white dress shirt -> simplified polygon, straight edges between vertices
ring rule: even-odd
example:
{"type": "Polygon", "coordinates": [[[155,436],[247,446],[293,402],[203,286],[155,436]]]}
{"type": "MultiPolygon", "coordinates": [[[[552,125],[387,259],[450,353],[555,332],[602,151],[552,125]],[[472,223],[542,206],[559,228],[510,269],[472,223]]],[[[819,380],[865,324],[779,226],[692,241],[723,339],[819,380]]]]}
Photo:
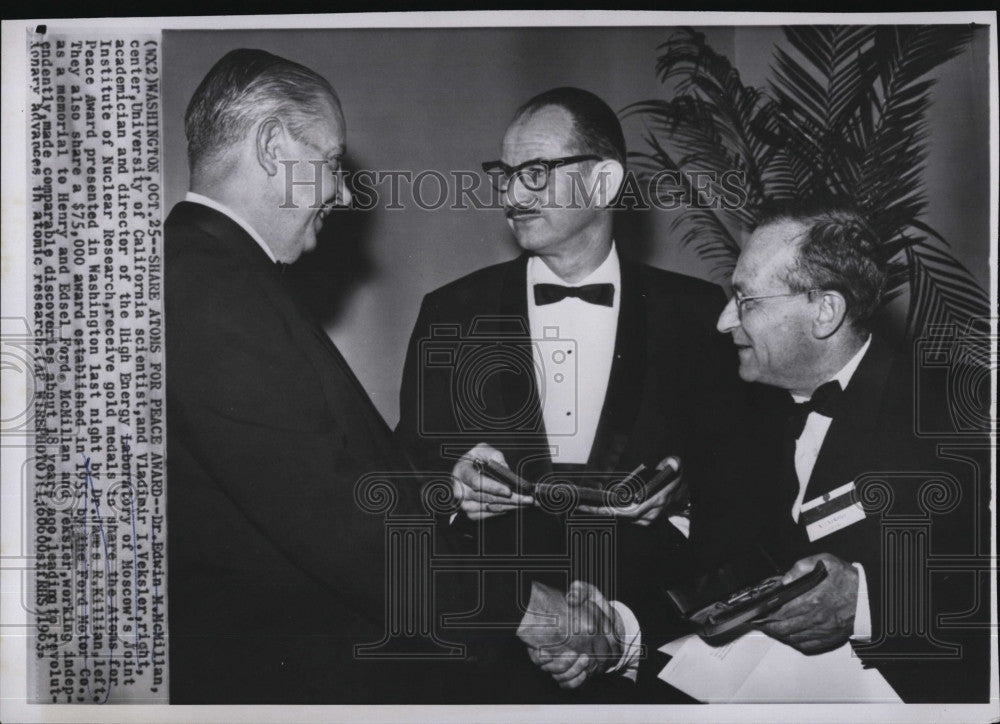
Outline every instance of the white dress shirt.
{"type": "MultiPolygon", "coordinates": [[[[793,504],[791,512],[794,521],[798,521],[807,486],[827,433],[833,419],[816,412],[810,412],[796,444],[794,464],[799,484],[799,492],[793,504]]],[[[866,576],[863,566],[857,562],[853,563],[859,575],[859,584],[853,638],[859,640],[871,639],[871,623],[866,576]]],[[[854,374],[870,346],[871,340],[870,336],[858,351],[831,380],[837,380],[845,391],[854,374]]],[[[792,394],[795,403],[802,403],[808,401],[809,397],[792,394]]]]}
{"type": "Polygon", "coordinates": [[[277,263],[275,256],[263,239],[249,223],[228,207],[206,196],[194,192],[188,191],[185,197],[185,201],[199,204],[213,209],[227,216],[245,230],[264,251],[268,256],[272,262],[277,263]]]}
{"type": "Polygon", "coordinates": [[[601,265],[585,278],[571,285],[557,275],[537,256],[530,257],[527,267],[528,314],[536,376],[545,427],[554,463],[584,463],[588,461],[606,396],[613,358],[617,330],[621,288],[620,260],[613,244],[610,252],[601,265]],[[547,305],[536,306],[533,287],[539,283],[573,286],[610,283],[614,285],[613,304],[608,307],[569,297],[547,305]]]}
{"type": "MultiPolygon", "coordinates": [[[[799,492],[791,511],[792,518],[797,522],[808,482],[811,475],[832,419],[812,411],[807,418],[804,428],[796,443],[795,462],[796,473],[799,481],[799,492]]],[[[611,602],[624,620],[626,633],[623,657],[612,671],[637,665],[638,648],[641,643],[641,635],[637,619],[627,607],[618,602],[611,602]]],[[[858,572],[858,592],[852,640],[868,640],[871,636],[871,621],[866,578],[863,566],[855,562],[854,566],[858,572]]],[[[871,341],[870,337],[854,356],[832,379],[838,381],[845,390],[869,347],[871,341]]],[[[809,397],[793,395],[794,402],[801,403],[807,401],[809,397]]]]}
{"type": "MultiPolygon", "coordinates": [[[[553,462],[583,464],[589,459],[606,397],[614,354],[620,305],[621,281],[620,260],[614,243],[608,255],[598,268],[582,280],[569,285],[536,256],[530,257],[527,266],[528,314],[536,375],[543,417],[553,462]],[[539,306],[535,302],[533,286],[538,283],[577,286],[608,283],[614,285],[612,306],[608,307],[569,297],[554,303],[539,306]]],[[[609,601],[622,620],[625,632],[622,657],[610,671],[636,681],[641,638],[638,621],[628,607],[616,601],[609,601]]]]}

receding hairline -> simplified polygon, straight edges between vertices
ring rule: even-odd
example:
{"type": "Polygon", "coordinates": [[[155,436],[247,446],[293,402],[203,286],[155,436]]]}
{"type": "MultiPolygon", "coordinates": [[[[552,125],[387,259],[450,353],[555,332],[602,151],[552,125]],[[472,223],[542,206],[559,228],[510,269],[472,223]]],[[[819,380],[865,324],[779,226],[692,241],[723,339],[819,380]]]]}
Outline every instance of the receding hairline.
{"type": "Polygon", "coordinates": [[[576,118],[569,108],[564,105],[554,101],[549,101],[539,105],[533,105],[522,107],[517,110],[512,118],[510,126],[520,120],[531,117],[552,109],[561,111],[575,124],[576,118]]]}
{"type": "Polygon", "coordinates": [[[505,134],[518,125],[522,125],[543,114],[549,111],[560,111],[563,119],[567,122],[567,127],[569,135],[577,135],[578,131],[578,125],[577,120],[573,113],[566,107],[557,103],[547,103],[540,106],[524,108],[519,109],[512,118],[507,127],[505,134]]]}
{"type": "Polygon", "coordinates": [[[563,123],[558,127],[563,136],[564,144],[574,151],[582,153],[588,150],[586,142],[581,133],[579,124],[575,115],[567,107],[555,102],[548,102],[538,106],[532,106],[518,109],[508,125],[504,133],[505,140],[511,131],[520,125],[525,125],[533,119],[550,111],[560,111],[563,123]]]}
{"type": "Polygon", "coordinates": [[[797,256],[808,237],[813,224],[808,220],[786,217],[781,217],[768,220],[758,225],[754,230],[751,237],[761,238],[761,232],[767,230],[773,230],[779,227],[787,227],[788,233],[771,239],[767,242],[770,247],[791,248],[797,256]]]}
{"type": "MultiPolygon", "coordinates": [[[[335,93],[324,99],[328,104],[335,120],[341,128],[341,132],[345,135],[347,126],[346,119],[338,96],[335,93]]],[[[316,123],[327,119],[325,117],[317,116],[312,120],[316,123]]]]}
{"type": "Polygon", "coordinates": [[[851,329],[860,333],[870,329],[869,321],[884,298],[886,279],[885,263],[877,257],[878,239],[862,214],[856,209],[839,204],[818,205],[787,209],[765,215],[755,231],[781,226],[792,229],[795,233],[787,237],[789,249],[794,252],[781,277],[791,291],[806,291],[811,288],[829,289],[841,293],[847,305],[846,318],[851,329]]]}
{"type": "MultiPolygon", "coordinates": [[[[768,272],[781,282],[787,284],[789,274],[794,273],[794,267],[798,260],[802,246],[809,233],[809,226],[793,219],[774,219],[758,225],[744,247],[744,251],[756,239],[754,246],[755,256],[749,271],[758,275],[762,266],[769,266],[768,272]],[[789,233],[778,236],[763,237],[761,232],[771,230],[787,225],[789,233]],[[788,254],[780,267],[770,266],[769,262],[775,261],[775,251],[788,254]]],[[[747,262],[747,255],[742,252],[737,267],[742,260],[745,270],[747,262]]],[[[745,281],[734,281],[734,287],[745,287],[745,281]]],[[[756,284],[760,282],[759,278],[755,280],[756,284]]]]}

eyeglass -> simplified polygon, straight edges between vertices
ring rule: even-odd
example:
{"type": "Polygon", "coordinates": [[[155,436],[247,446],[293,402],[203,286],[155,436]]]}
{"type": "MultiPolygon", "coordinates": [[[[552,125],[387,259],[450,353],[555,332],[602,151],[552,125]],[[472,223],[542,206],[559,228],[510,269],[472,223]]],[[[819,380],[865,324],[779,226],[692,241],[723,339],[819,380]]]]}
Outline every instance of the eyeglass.
{"type": "Polygon", "coordinates": [[[738,319],[742,322],[745,311],[745,304],[748,302],[768,299],[792,297],[803,295],[809,295],[816,292],[823,291],[820,289],[812,289],[803,291],[778,294],[746,296],[741,296],[738,292],[734,292],[733,299],[736,305],[738,319]]]}
{"type": "Polygon", "coordinates": [[[482,168],[484,172],[491,176],[493,184],[497,190],[503,192],[511,181],[516,177],[529,191],[541,191],[547,186],[550,173],[557,167],[588,161],[594,161],[601,160],[601,156],[589,154],[590,155],[577,155],[551,159],[533,159],[512,167],[499,160],[483,163],[482,168]]]}

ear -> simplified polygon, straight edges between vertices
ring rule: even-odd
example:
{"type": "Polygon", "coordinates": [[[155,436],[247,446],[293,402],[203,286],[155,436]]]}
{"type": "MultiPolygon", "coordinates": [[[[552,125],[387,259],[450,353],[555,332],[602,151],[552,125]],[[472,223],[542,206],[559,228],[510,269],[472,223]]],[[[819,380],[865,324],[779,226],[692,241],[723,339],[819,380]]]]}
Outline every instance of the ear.
{"type": "Polygon", "coordinates": [[[846,320],[847,304],[841,293],[833,290],[825,290],[815,293],[819,296],[813,300],[817,307],[817,311],[813,323],[813,331],[815,336],[820,339],[825,339],[833,335],[843,324],[846,320]]]}
{"type": "Polygon", "coordinates": [[[258,127],[255,141],[256,145],[255,149],[258,162],[269,176],[275,176],[278,171],[278,150],[285,136],[284,128],[280,120],[275,117],[268,117],[261,122],[258,127]]]}
{"type": "Polygon", "coordinates": [[[595,164],[591,174],[592,181],[596,182],[597,193],[596,198],[598,207],[602,208],[610,206],[614,201],[624,181],[624,168],[617,160],[605,159],[595,164]]]}

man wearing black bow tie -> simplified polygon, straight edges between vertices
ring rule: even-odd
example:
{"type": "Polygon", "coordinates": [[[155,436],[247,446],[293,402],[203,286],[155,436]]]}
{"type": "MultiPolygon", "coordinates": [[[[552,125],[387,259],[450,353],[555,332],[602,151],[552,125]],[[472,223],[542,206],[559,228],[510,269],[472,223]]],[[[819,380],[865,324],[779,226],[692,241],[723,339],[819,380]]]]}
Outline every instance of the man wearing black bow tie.
{"type": "MultiPolygon", "coordinates": [[[[699,499],[709,511],[715,485],[738,478],[739,457],[726,447],[738,438],[739,394],[733,354],[713,328],[725,298],[715,285],[631,261],[621,253],[613,234],[613,203],[625,173],[626,151],[621,127],[613,111],[593,93],[561,87],[538,95],[518,109],[504,136],[500,160],[482,165],[502,194],[507,223],[524,254],[514,260],[479,270],[426,295],[412,335],[401,389],[401,417],[397,433],[418,463],[432,470],[452,470],[456,512],[444,523],[465,532],[473,550],[507,556],[549,555],[556,569],[567,558],[566,525],[580,515],[615,516],[617,557],[607,570],[588,572],[609,597],[637,603],[686,562],[687,535],[706,542],[705,550],[725,548],[732,526],[698,525],[699,499]],[[475,458],[498,460],[531,481],[546,475],[626,474],[642,462],[651,468],[670,454],[682,460],[683,482],[637,506],[616,509],[582,506],[567,516],[539,510],[532,499],[476,471],[475,458]],[[688,488],[694,501],[693,520],[687,519],[688,488]]],[[[490,622],[515,626],[521,614],[516,602],[490,609],[513,590],[516,570],[486,572],[482,593],[490,622]]],[[[638,651],[638,636],[624,637],[625,657],[600,666],[628,672],[628,651],[638,651]]],[[[616,623],[624,631],[638,631],[630,610],[614,603],[616,623]]],[[[575,672],[558,681],[563,686],[576,686],[575,672]]],[[[522,581],[536,577],[526,562],[522,581]]]]}
{"type": "Polygon", "coordinates": [[[876,235],[854,210],[831,201],[819,200],[775,207],[766,212],[741,254],[733,275],[733,295],[718,320],[718,330],[730,334],[738,352],[741,378],[786,390],[791,398],[773,419],[775,475],[754,484],[772,487],[771,513],[747,524],[759,525],[770,552],[789,567],[786,582],[800,577],[822,560],[829,575],[814,589],[789,602],[759,625],[760,630],[808,654],[829,650],[849,641],[867,666],[876,665],[905,702],[982,700],[987,695],[986,614],[988,564],[976,557],[988,549],[988,467],[972,438],[952,439],[963,446],[946,452],[947,435],[921,436],[920,429],[951,429],[943,386],[921,384],[911,355],[895,351],[869,328],[869,319],[880,303],[886,274],[876,235]]]}

